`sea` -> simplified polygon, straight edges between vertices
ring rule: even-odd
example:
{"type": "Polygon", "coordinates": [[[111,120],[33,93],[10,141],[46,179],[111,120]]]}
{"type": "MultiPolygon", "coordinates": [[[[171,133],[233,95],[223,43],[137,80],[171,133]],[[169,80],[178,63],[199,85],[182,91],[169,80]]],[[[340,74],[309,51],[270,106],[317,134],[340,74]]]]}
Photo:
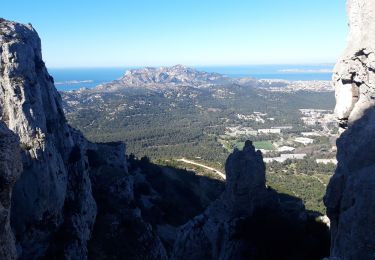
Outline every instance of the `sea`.
{"type": "MultiPolygon", "coordinates": [[[[233,78],[250,77],[260,79],[280,79],[294,81],[328,80],[331,80],[332,75],[332,71],[334,64],[321,64],[317,65],[254,65],[232,66],[197,66],[193,68],[208,72],[216,72],[233,78]]],[[[83,88],[93,88],[98,85],[120,78],[127,70],[138,68],[136,67],[126,67],[120,68],[53,68],[49,69],[49,73],[54,77],[56,88],[61,91],[77,90],[83,88]]]]}

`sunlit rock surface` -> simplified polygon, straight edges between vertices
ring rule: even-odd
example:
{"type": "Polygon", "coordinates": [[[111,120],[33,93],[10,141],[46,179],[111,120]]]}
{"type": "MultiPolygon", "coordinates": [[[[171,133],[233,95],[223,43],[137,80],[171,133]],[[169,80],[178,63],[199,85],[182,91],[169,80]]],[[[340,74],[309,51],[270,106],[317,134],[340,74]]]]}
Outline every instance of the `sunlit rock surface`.
{"type": "MultiPolygon", "coordinates": [[[[149,224],[144,222],[138,209],[134,206],[133,182],[127,171],[124,145],[120,143],[102,144],[93,144],[88,142],[81,133],[68,125],[63,112],[60,95],[54,86],[53,78],[49,75],[42,59],[40,38],[31,25],[25,25],[0,19],[0,144],[1,194],[1,235],[0,254],[1,258],[38,259],[43,257],[47,259],[88,259],[88,243],[95,231],[96,242],[104,244],[106,240],[105,232],[99,229],[102,225],[112,226],[113,222],[102,222],[102,216],[111,216],[111,221],[120,221],[124,227],[137,223],[132,233],[126,233],[126,239],[137,243],[137,247],[128,248],[129,254],[165,259],[165,249],[149,224]],[[10,204],[10,194],[12,186],[18,175],[20,175],[14,187],[10,204]],[[9,210],[10,216],[11,231],[9,227],[9,210]],[[24,167],[21,174],[21,163],[24,167]]],[[[112,234],[119,242],[123,237],[117,229],[112,234]]],[[[106,251],[99,251],[103,258],[109,257],[106,251]]]]}
{"type": "Polygon", "coordinates": [[[367,0],[348,0],[347,4],[349,20],[349,27],[348,44],[343,54],[334,69],[333,83],[336,91],[336,105],[335,112],[343,125],[351,124],[362,116],[365,110],[374,105],[375,63],[375,6],[375,2],[367,0]]]}
{"type": "Polygon", "coordinates": [[[375,86],[375,2],[368,0],[348,0],[349,31],[348,44],[342,56],[336,65],[333,79],[336,93],[337,104],[335,110],[337,116],[342,126],[347,128],[337,142],[338,152],[337,156],[338,162],[338,167],[328,186],[325,201],[328,215],[331,221],[331,256],[343,259],[375,259],[375,236],[373,230],[375,230],[375,116],[374,108],[375,86]]]}

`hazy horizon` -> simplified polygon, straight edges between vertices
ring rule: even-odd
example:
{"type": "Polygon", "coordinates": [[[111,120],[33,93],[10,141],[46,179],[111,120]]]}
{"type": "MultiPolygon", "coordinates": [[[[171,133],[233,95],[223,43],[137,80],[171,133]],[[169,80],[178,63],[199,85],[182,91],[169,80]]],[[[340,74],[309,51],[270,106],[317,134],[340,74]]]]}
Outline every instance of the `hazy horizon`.
{"type": "MultiPolygon", "coordinates": [[[[214,73],[218,73],[233,78],[244,78],[248,77],[258,79],[273,79],[297,81],[322,80],[324,81],[331,80],[334,64],[302,65],[287,65],[253,65],[231,66],[192,66],[195,70],[214,73]]],[[[115,80],[123,76],[126,71],[133,69],[139,69],[144,67],[134,67],[105,67],[58,68],[49,68],[49,73],[54,77],[56,86],[60,90],[73,90],[83,88],[92,88],[98,85],[115,80]]]]}
{"type": "Polygon", "coordinates": [[[257,63],[251,64],[189,64],[191,65],[181,63],[165,64],[160,64],[150,65],[146,64],[144,65],[136,65],[102,66],[92,66],[88,65],[82,66],[47,66],[48,69],[98,69],[102,68],[111,69],[122,68],[127,69],[131,68],[160,67],[170,67],[180,65],[188,67],[195,68],[216,67],[220,68],[223,67],[241,67],[264,66],[334,66],[336,62],[324,62],[320,63],[268,63],[260,64],[262,63],[255,64],[257,63]]]}

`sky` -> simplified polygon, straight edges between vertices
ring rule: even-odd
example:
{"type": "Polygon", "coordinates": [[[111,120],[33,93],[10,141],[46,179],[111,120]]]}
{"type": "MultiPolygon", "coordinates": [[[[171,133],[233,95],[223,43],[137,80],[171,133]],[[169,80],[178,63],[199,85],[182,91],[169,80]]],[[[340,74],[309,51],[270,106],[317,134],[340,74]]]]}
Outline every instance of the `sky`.
{"type": "Polygon", "coordinates": [[[57,1],[35,0],[0,0],[0,17],[24,23],[31,23],[38,32],[42,40],[43,57],[48,67],[54,68],[65,67],[110,67],[153,66],[181,64],[195,66],[216,66],[266,64],[310,64],[335,63],[345,46],[347,27],[345,0],[105,0],[61,0],[57,1]]]}

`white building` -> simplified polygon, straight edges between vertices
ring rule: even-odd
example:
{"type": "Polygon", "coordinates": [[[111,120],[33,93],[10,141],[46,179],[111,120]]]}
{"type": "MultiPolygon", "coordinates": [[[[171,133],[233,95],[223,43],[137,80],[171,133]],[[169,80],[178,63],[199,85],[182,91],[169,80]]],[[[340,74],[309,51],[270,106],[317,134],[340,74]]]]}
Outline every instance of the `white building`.
{"type": "Polygon", "coordinates": [[[333,163],[333,164],[337,165],[337,160],[335,159],[316,159],[316,163],[320,163],[325,164],[333,163]]]}
{"type": "Polygon", "coordinates": [[[304,137],[298,137],[293,141],[304,144],[305,145],[311,144],[315,141],[313,139],[304,137]]]}
{"type": "Polygon", "coordinates": [[[276,126],[274,127],[270,127],[273,129],[279,129],[284,130],[293,129],[293,126],[276,126]]]}
{"type": "Polygon", "coordinates": [[[265,163],[269,163],[274,161],[282,163],[289,159],[292,160],[301,160],[305,158],[306,156],[306,154],[281,154],[280,157],[267,158],[263,158],[263,160],[265,163]]]}
{"type": "Polygon", "coordinates": [[[279,134],[281,133],[281,129],[258,129],[258,133],[261,134],[279,134]]]}
{"type": "Polygon", "coordinates": [[[277,149],[279,150],[276,151],[281,152],[290,152],[295,150],[295,148],[293,147],[287,146],[283,146],[277,149]]]}
{"type": "Polygon", "coordinates": [[[302,132],[301,135],[305,137],[314,136],[321,136],[321,134],[317,132],[302,132]]]}
{"type": "Polygon", "coordinates": [[[300,160],[305,158],[306,156],[306,154],[281,154],[280,157],[286,160],[289,159],[295,159],[300,160]]]}

